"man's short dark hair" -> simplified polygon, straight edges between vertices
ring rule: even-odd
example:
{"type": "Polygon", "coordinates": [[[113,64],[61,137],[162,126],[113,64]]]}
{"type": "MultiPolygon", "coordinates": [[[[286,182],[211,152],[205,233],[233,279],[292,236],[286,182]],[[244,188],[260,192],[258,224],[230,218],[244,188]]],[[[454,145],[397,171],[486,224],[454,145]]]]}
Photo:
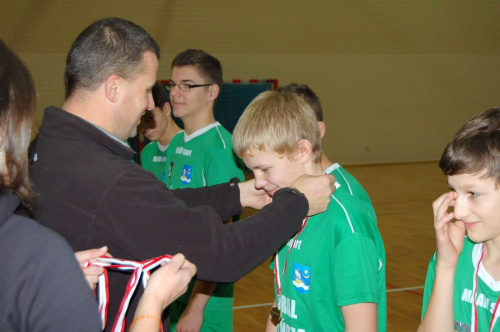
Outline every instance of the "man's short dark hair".
{"type": "Polygon", "coordinates": [[[487,178],[493,178],[499,186],[500,182],[500,108],[496,107],[487,110],[480,113],[475,116],[459,129],[451,142],[446,147],[442,155],[439,165],[445,175],[472,174],[480,174],[487,178]]]}
{"type": "Polygon", "coordinates": [[[189,66],[193,66],[201,76],[208,81],[204,83],[216,83],[220,88],[223,82],[223,78],[222,67],[220,61],[211,55],[207,53],[202,50],[193,49],[189,49],[185,51],[180,53],[176,56],[172,62],[171,68],[178,67],[189,66]]]}
{"type": "Polygon", "coordinates": [[[300,85],[295,83],[291,83],[291,84],[284,86],[278,88],[277,91],[284,92],[288,92],[293,93],[299,96],[306,101],[313,110],[315,114],[318,121],[323,121],[323,112],[321,104],[319,99],[315,93],[306,85],[300,85]]]}
{"type": "Polygon", "coordinates": [[[160,59],[160,50],[158,45],[144,29],[132,22],[119,18],[114,17],[98,20],[82,31],[73,44],[67,56],[65,75],[65,98],[69,97],[76,91],[82,89],[91,91],[97,89],[110,75],[115,74],[127,79],[132,79],[145,70],[143,59],[143,54],[148,51],[152,52],[160,59]]]}

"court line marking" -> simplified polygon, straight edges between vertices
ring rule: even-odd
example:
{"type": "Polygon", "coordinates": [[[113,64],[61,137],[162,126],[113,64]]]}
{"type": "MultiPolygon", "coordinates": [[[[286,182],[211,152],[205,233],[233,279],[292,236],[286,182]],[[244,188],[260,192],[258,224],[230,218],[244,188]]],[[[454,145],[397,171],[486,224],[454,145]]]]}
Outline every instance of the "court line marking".
{"type": "Polygon", "coordinates": [[[401,288],[389,289],[385,291],[388,293],[392,292],[407,291],[419,289],[423,289],[425,287],[423,286],[414,286],[416,287],[411,287],[401,288]]]}
{"type": "Polygon", "coordinates": [[[263,304],[259,304],[249,305],[233,307],[233,310],[242,309],[252,308],[266,306],[270,306],[274,303],[261,303],[263,304]]]}
{"type": "MultiPolygon", "coordinates": [[[[405,291],[410,291],[424,288],[424,286],[416,286],[414,287],[408,287],[402,288],[388,289],[387,288],[386,293],[398,292],[405,291]]],[[[244,309],[259,307],[266,306],[270,306],[274,303],[264,303],[260,304],[248,305],[233,307],[233,310],[244,309]]]]}

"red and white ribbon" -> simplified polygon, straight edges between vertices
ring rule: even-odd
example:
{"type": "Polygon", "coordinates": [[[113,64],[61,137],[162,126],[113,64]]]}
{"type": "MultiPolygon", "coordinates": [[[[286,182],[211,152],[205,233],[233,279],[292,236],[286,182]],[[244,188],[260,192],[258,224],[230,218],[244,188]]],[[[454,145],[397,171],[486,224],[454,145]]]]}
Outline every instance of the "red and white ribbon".
{"type": "MultiPolygon", "coordinates": [[[[163,262],[169,262],[172,256],[168,255],[164,255],[141,262],[108,257],[104,256],[100,257],[94,262],[89,262],[85,263],[84,267],[92,266],[100,266],[105,268],[103,273],[99,278],[97,286],[97,295],[99,308],[99,312],[101,316],[103,331],[107,322],[107,311],[109,300],[108,280],[107,269],[112,269],[124,271],[133,271],[130,279],[127,285],[125,295],[122,301],[114,324],[112,330],[114,332],[123,332],[125,328],[125,316],[132,296],[139,282],[139,279],[142,279],[143,288],[145,288],[150,275],[150,270],[154,269],[159,266],[163,262]]],[[[163,328],[161,324],[161,332],[163,328]]]]}
{"type": "Polygon", "coordinates": [[[281,277],[279,275],[279,261],[278,250],[276,253],[274,257],[274,263],[275,261],[274,270],[274,275],[277,288],[278,299],[279,298],[281,294],[281,278],[284,277],[287,267],[287,261],[288,255],[293,248],[296,241],[299,236],[304,229],[307,223],[309,217],[306,217],[303,221],[301,229],[299,230],[294,239],[289,249],[286,254],[285,259],[284,268],[281,277]]]}
{"type": "MultiPolygon", "coordinates": [[[[475,267],[473,283],[473,295],[472,304],[471,327],[471,331],[475,332],[479,331],[478,326],[477,299],[478,280],[479,272],[483,258],[483,243],[476,244],[476,246],[474,249],[474,252],[476,252],[476,248],[480,248],[478,249],[480,256],[477,264],[475,267]]],[[[494,327],[500,314],[500,311],[497,310],[500,304],[500,295],[499,295],[492,313],[492,316],[490,322],[488,331],[492,332],[494,327]]],[[[485,326],[480,330],[486,331],[485,326]]]]}

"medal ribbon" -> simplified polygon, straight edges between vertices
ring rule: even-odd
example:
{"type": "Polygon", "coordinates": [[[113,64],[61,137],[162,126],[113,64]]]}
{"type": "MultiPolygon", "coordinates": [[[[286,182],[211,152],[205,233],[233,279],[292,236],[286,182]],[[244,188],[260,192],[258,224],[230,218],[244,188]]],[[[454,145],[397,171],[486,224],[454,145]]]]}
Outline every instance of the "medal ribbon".
{"type": "MultiPolygon", "coordinates": [[[[138,284],[140,279],[142,279],[142,286],[145,288],[150,275],[149,271],[156,268],[163,262],[169,262],[172,256],[166,255],[146,260],[141,262],[108,257],[104,256],[98,258],[96,262],[86,262],[83,267],[93,266],[91,265],[105,267],[104,272],[99,278],[97,288],[99,311],[101,317],[103,331],[107,322],[107,312],[109,300],[109,294],[107,270],[112,269],[123,271],[133,271],[130,279],[127,285],[125,295],[122,301],[114,324],[112,330],[114,332],[123,332],[125,328],[125,315],[129,305],[132,296],[138,284]]],[[[163,332],[163,326],[160,324],[161,331],[163,332]]]]}
{"type": "Polygon", "coordinates": [[[276,282],[278,298],[281,294],[281,280],[280,280],[284,275],[286,271],[287,265],[287,258],[290,251],[292,250],[297,239],[305,227],[309,217],[306,217],[303,221],[301,229],[299,230],[286,254],[284,268],[281,277],[279,276],[279,261],[278,252],[276,252],[275,257],[274,272],[275,282],[276,282]]]}
{"type": "MultiPolygon", "coordinates": [[[[475,268],[473,284],[473,301],[472,308],[471,327],[477,332],[478,330],[478,321],[477,306],[476,299],[478,284],[478,275],[480,267],[483,257],[483,248],[481,243],[481,255],[476,267],[475,268]]],[[[490,322],[489,331],[491,332],[496,322],[500,312],[496,312],[499,306],[500,300],[500,294],[494,308],[490,322]]]]}

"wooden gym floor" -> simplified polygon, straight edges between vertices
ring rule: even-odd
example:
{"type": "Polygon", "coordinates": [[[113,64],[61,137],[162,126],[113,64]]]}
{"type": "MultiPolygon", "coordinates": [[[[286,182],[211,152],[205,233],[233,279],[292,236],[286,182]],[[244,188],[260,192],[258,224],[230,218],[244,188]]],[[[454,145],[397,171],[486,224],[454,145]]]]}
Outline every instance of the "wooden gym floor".
{"type": "MultiPolygon", "coordinates": [[[[344,167],[360,181],[370,195],[378,218],[378,226],[384,241],[386,253],[387,311],[387,331],[415,331],[419,325],[423,288],[429,259],[435,250],[432,209],[431,204],[438,196],[447,191],[446,177],[442,174],[436,162],[356,166],[344,167]]],[[[274,297],[272,272],[269,268],[270,258],[235,284],[234,296],[234,331],[264,331],[265,323],[274,297]]],[[[249,209],[244,211],[244,217],[255,211],[249,209]]]]}

